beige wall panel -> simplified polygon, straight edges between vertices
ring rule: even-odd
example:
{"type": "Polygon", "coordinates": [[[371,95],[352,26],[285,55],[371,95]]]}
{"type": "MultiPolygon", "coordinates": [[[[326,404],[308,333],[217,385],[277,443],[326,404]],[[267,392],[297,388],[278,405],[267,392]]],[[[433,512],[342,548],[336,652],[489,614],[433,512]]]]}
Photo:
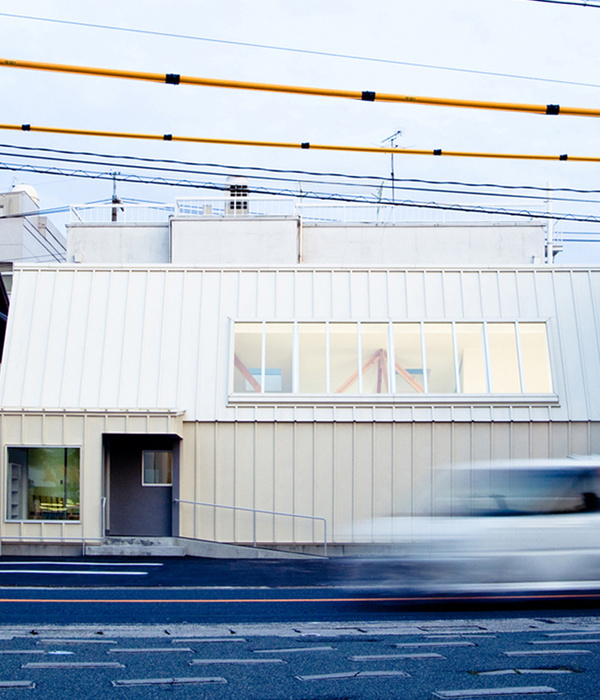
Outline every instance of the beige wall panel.
{"type": "Polygon", "coordinates": [[[389,516],[394,512],[394,505],[396,497],[397,484],[394,454],[394,427],[392,423],[373,425],[373,445],[372,458],[373,472],[372,476],[373,490],[372,494],[373,512],[374,517],[389,516]]]}
{"type": "MultiPolygon", "coordinates": [[[[182,467],[185,483],[188,484],[189,474],[193,474],[193,490],[184,496],[185,500],[191,500],[208,503],[216,503],[216,453],[216,425],[203,423],[195,424],[186,424],[184,433],[182,467]]],[[[216,533],[217,511],[213,508],[184,505],[180,511],[183,516],[184,532],[185,536],[196,537],[203,539],[215,539],[216,533]]]]}
{"type": "Polygon", "coordinates": [[[24,439],[24,422],[22,414],[2,414],[2,432],[1,436],[4,443],[8,445],[14,444],[17,445],[21,445],[25,444],[24,439]]]}
{"type": "MultiPolygon", "coordinates": [[[[513,425],[509,423],[495,423],[491,425],[491,431],[492,442],[490,454],[482,457],[484,461],[491,458],[497,460],[504,459],[511,459],[513,456],[513,447],[512,443],[513,433],[513,425]]],[[[526,454],[528,455],[529,451],[529,447],[527,446],[526,454]]],[[[481,431],[476,432],[481,436],[481,431]]]]}
{"type": "Polygon", "coordinates": [[[547,423],[531,423],[531,454],[532,458],[545,458],[549,456],[550,452],[550,425],[547,423]]]}
{"type": "Polygon", "coordinates": [[[430,512],[433,493],[432,475],[433,441],[435,427],[428,423],[414,424],[413,437],[413,507],[417,513],[430,512]]]}
{"type": "MultiPolygon", "coordinates": [[[[351,518],[354,524],[359,524],[372,519],[377,510],[374,500],[373,486],[374,478],[374,470],[379,471],[379,466],[374,463],[375,444],[374,435],[375,426],[371,423],[353,423],[354,460],[353,477],[353,498],[351,518]]],[[[383,463],[385,471],[389,474],[390,470],[390,462],[383,463]]]]}
{"type": "Polygon", "coordinates": [[[600,455],[600,423],[593,423],[593,422],[589,424],[590,434],[590,454],[600,455]]]}
{"type": "Polygon", "coordinates": [[[334,443],[333,506],[333,512],[331,516],[331,530],[336,541],[349,541],[350,537],[349,527],[351,523],[354,502],[355,478],[355,460],[354,423],[342,424],[338,423],[333,426],[334,443]]]}
{"type": "MultiPolygon", "coordinates": [[[[219,423],[216,426],[216,458],[215,481],[215,503],[220,504],[228,504],[235,505],[235,481],[237,468],[235,446],[235,424],[219,423]]],[[[217,539],[224,541],[234,541],[235,531],[235,512],[219,509],[219,514],[217,522],[217,539]]]]}
{"type": "Polygon", "coordinates": [[[394,423],[392,427],[392,444],[393,460],[391,464],[394,487],[393,496],[393,512],[402,514],[411,513],[413,506],[413,471],[412,467],[413,455],[413,441],[412,437],[414,426],[409,423],[394,423]]]}
{"type": "MultiPolygon", "coordinates": [[[[241,508],[254,508],[254,488],[256,477],[254,460],[253,425],[248,426],[236,424],[234,434],[234,464],[235,472],[233,484],[234,488],[234,504],[241,508]]],[[[252,542],[254,538],[255,519],[253,513],[239,510],[234,512],[235,532],[235,540],[239,542],[252,542]]]]}
{"type": "Polygon", "coordinates": [[[81,445],[86,443],[86,448],[89,447],[84,437],[86,428],[86,418],[82,415],[72,415],[65,419],[64,424],[64,445],[81,445]]]}
{"type": "Polygon", "coordinates": [[[32,446],[39,445],[43,445],[44,435],[44,419],[43,415],[35,414],[29,414],[24,421],[23,430],[23,444],[32,446]]]}
{"type": "MultiPolygon", "coordinates": [[[[258,423],[243,427],[243,433],[249,435],[249,449],[245,451],[244,459],[252,460],[252,466],[255,471],[254,500],[254,508],[272,511],[276,510],[275,483],[275,457],[276,449],[275,442],[276,438],[274,424],[268,424],[258,423]]],[[[268,541],[274,539],[275,527],[275,520],[273,516],[262,514],[257,520],[257,537],[264,538],[268,541]]]]}
{"type": "MultiPolygon", "coordinates": [[[[294,430],[294,512],[304,515],[316,515],[315,510],[315,494],[317,487],[315,480],[316,458],[315,444],[316,436],[315,425],[303,423],[294,423],[294,430]]],[[[310,520],[297,519],[295,523],[295,537],[298,542],[322,541],[323,533],[322,525],[310,520]]]]}
{"type": "MultiPolygon", "coordinates": [[[[274,468],[273,472],[275,501],[275,510],[280,512],[293,513],[295,502],[294,488],[295,452],[294,423],[275,423],[274,428],[274,468]]],[[[295,533],[296,519],[277,515],[275,519],[275,535],[277,540],[291,542],[295,541],[295,533]]],[[[297,512],[301,514],[307,514],[302,506],[297,512]]]]}
{"type": "Polygon", "coordinates": [[[576,454],[583,455],[591,453],[591,442],[590,423],[570,423],[569,450],[569,454],[576,454]]]}
{"type": "Polygon", "coordinates": [[[515,456],[517,455],[522,456],[527,459],[531,457],[531,440],[530,423],[511,423],[511,454],[515,456]]]}
{"type": "Polygon", "coordinates": [[[314,515],[327,518],[328,537],[333,538],[332,525],[332,516],[334,500],[334,446],[332,424],[318,424],[313,425],[314,435],[314,490],[314,515]]]}
{"type": "Polygon", "coordinates": [[[553,423],[551,427],[551,456],[565,456],[569,454],[570,446],[570,427],[568,423],[553,423]]]}

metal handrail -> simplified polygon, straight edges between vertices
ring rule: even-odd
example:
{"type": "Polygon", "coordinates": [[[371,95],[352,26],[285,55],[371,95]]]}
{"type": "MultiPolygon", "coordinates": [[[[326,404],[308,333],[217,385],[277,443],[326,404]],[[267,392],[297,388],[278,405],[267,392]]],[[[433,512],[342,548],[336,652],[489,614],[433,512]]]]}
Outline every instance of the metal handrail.
{"type": "Polygon", "coordinates": [[[106,531],[106,513],[107,497],[103,496],[101,499],[101,533],[102,537],[105,537],[106,531]]]}
{"type": "Polygon", "coordinates": [[[262,514],[306,519],[314,521],[321,521],[323,524],[323,554],[327,557],[327,522],[324,517],[304,515],[245,507],[193,501],[175,498],[173,502],[192,505],[226,509],[229,510],[248,512],[253,513],[253,546],[257,547],[256,534],[256,514],[262,514]]]}

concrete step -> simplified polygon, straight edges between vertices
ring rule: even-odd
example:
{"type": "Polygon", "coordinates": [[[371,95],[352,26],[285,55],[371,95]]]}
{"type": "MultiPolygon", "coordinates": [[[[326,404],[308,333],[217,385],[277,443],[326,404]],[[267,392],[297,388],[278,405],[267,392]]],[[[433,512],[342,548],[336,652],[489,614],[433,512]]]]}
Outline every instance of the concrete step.
{"type": "Polygon", "coordinates": [[[99,544],[86,544],[84,554],[88,556],[106,556],[149,557],[181,557],[186,555],[185,547],[181,546],[176,538],[122,537],[107,537],[99,544]]]}

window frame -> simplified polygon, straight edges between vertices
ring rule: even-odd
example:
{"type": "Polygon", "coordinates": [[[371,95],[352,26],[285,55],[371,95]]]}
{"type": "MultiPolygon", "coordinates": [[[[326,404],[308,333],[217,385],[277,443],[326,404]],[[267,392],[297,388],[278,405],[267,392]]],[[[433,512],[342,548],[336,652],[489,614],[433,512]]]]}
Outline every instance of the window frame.
{"type": "Polygon", "coordinates": [[[400,405],[404,404],[481,405],[488,406],[514,404],[537,405],[558,405],[559,401],[553,357],[550,318],[527,318],[518,319],[496,318],[466,318],[454,319],[440,318],[367,319],[304,319],[298,320],[276,319],[243,319],[229,318],[229,332],[230,347],[228,373],[228,404],[305,404],[400,405]],[[261,392],[234,392],[235,325],[239,323],[250,323],[261,324],[262,349],[261,354],[264,369],[265,339],[267,323],[293,323],[292,359],[292,392],[265,392],[261,382],[261,392]],[[386,324],[388,328],[387,336],[389,357],[387,370],[388,393],[335,393],[331,391],[330,363],[331,355],[329,326],[339,324],[356,324],[358,340],[359,370],[357,385],[362,378],[360,359],[362,350],[361,337],[361,326],[369,324],[386,324]],[[327,393],[299,393],[299,327],[303,324],[322,324],[325,329],[327,393]],[[424,393],[396,393],[396,373],[393,369],[395,360],[394,329],[399,324],[419,324],[424,388],[424,393]],[[520,388],[519,393],[493,393],[488,326],[496,324],[510,324],[514,326],[520,388]],[[448,324],[451,328],[455,385],[457,389],[454,393],[429,393],[425,335],[426,324],[448,324]],[[523,365],[519,324],[537,324],[544,327],[551,392],[525,392],[526,381],[523,365]],[[458,392],[461,387],[456,325],[472,324],[482,326],[482,349],[486,391],[475,393],[458,392]]]}
{"type": "Polygon", "coordinates": [[[4,501],[4,523],[9,524],[13,523],[16,524],[33,523],[38,525],[44,523],[52,525],[81,525],[83,521],[82,475],[83,471],[83,444],[57,445],[48,445],[36,444],[32,445],[12,444],[4,444],[3,457],[5,466],[4,473],[4,488],[6,489],[4,501]],[[79,472],[78,476],[79,494],[79,501],[78,505],[79,511],[77,519],[60,519],[10,518],[9,507],[9,501],[10,495],[9,488],[9,470],[10,466],[9,457],[9,449],[24,449],[28,450],[37,449],[49,449],[78,450],[79,454],[79,472]]]}
{"type": "Polygon", "coordinates": [[[174,465],[173,450],[159,449],[143,449],[141,452],[141,485],[144,487],[173,487],[173,467],[174,465]],[[145,453],[166,453],[170,454],[170,458],[171,482],[145,482],[145,453]]]}

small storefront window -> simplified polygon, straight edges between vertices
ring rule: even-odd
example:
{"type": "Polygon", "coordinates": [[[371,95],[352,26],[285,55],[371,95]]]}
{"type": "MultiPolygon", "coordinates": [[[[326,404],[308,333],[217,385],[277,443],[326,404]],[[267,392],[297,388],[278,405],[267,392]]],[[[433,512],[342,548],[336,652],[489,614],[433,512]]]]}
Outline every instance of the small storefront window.
{"type": "Polygon", "coordinates": [[[7,520],[80,520],[80,449],[68,447],[9,447],[7,451],[7,493],[8,497],[7,512],[7,520]]]}
{"type": "Polygon", "coordinates": [[[144,486],[168,486],[172,485],[172,452],[169,450],[143,450],[143,480],[142,482],[144,486]]]}

